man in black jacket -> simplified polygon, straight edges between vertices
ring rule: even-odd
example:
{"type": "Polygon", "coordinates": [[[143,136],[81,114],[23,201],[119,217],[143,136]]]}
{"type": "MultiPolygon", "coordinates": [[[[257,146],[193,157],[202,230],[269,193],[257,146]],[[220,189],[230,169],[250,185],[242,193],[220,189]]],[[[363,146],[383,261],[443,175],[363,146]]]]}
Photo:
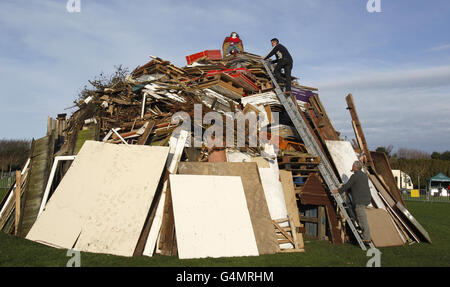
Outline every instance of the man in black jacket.
{"type": "Polygon", "coordinates": [[[276,60],[272,61],[272,62],[277,64],[274,71],[274,75],[278,83],[283,81],[283,76],[280,70],[284,69],[284,73],[285,91],[290,93],[291,89],[291,72],[293,65],[293,60],[289,52],[283,45],[279,44],[279,40],[277,38],[273,38],[271,41],[273,49],[269,53],[264,59],[265,61],[269,58],[274,55],[276,56],[276,60]]]}
{"type": "Polygon", "coordinates": [[[338,193],[351,192],[354,208],[358,222],[363,232],[362,234],[362,238],[365,243],[367,243],[371,241],[370,231],[367,219],[366,210],[366,206],[371,203],[371,195],[367,176],[362,170],[362,163],[359,161],[355,161],[352,166],[352,170],[354,173],[347,182],[338,189],[333,191],[334,193],[338,193]]]}

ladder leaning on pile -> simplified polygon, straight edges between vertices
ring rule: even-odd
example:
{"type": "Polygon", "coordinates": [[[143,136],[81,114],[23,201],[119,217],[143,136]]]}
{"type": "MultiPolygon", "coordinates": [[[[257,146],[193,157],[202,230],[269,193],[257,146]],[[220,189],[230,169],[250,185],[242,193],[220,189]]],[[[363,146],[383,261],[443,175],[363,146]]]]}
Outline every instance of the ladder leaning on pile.
{"type": "MultiPolygon", "coordinates": [[[[332,191],[339,187],[339,182],[334,172],[307,126],[299,112],[296,104],[291,97],[284,94],[275,79],[270,68],[265,60],[261,60],[275,88],[275,93],[284,107],[309,152],[314,156],[318,156],[322,159],[319,165],[319,170],[326,183],[331,194],[334,198],[340,210],[353,233],[362,250],[367,250],[367,249],[358,232],[355,227],[353,220],[348,214],[343,204],[343,200],[340,194],[334,194],[332,191]]],[[[369,247],[374,248],[373,242],[369,242],[369,247]]]]}

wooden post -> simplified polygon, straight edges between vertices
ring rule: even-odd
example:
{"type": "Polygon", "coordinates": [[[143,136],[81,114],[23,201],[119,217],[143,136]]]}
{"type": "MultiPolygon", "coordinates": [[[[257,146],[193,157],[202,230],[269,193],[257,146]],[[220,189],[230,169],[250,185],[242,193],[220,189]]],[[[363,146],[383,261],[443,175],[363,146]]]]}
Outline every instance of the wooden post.
{"type": "Polygon", "coordinates": [[[325,211],[325,207],[323,206],[319,206],[318,209],[318,238],[319,240],[323,240],[325,239],[326,231],[326,222],[325,211]]]}
{"type": "Polygon", "coordinates": [[[21,212],[20,208],[21,188],[21,173],[20,171],[16,171],[16,179],[15,198],[15,233],[16,237],[18,234],[18,230],[20,218],[20,214],[21,212]]]}
{"type": "Polygon", "coordinates": [[[47,134],[46,134],[47,136],[51,135],[52,131],[52,119],[49,115],[47,121],[47,134]]]}
{"type": "Polygon", "coordinates": [[[367,165],[371,167],[375,173],[376,170],[367,144],[367,143],[358,117],[354,103],[352,94],[350,94],[346,97],[347,105],[348,105],[347,109],[348,109],[352,118],[352,123],[355,133],[355,135],[360,146],[360,149],[362,149],[366,156],[367,161],[367,165]]]}

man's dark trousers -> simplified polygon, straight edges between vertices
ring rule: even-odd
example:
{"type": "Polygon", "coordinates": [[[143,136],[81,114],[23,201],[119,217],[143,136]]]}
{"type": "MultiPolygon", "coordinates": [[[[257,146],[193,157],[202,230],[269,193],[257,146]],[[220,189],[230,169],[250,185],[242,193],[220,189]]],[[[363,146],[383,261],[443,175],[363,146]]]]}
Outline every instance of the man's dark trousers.
{"type": "Polygon", "coordinates": [[[284,81],[285,83],[285,91],[291,91],[291,73],[293,65],[292,61],[280,60],[276,65],[275,69],[274,70],[274,75],[278,83],[284,81]],[[281,69],[284,69],[284,76],[281,72],[281,69]]]}

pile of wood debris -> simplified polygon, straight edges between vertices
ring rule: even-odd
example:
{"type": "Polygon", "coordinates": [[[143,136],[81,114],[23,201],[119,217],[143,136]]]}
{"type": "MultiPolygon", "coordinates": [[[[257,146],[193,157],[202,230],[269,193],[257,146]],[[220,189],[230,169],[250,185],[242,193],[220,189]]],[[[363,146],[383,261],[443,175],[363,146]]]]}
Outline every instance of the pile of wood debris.
{"type": "MultiPolygon", "coordinates": [[[[118,251],[99,248],[93,250],[87,234],[80,250],[126,255],[151,255],[155,252],[171,256],[180,252],[180,258],[215,256],[255,255],[289,251],[304,251],[303,237],[327,240],[339,244],[352,240],[351,232],[347,232],[345,219],[339,211],[318,169],[319,162],[326,160],[332,165],[338,178],[343,182],[348,179],[348,171],[357,155],[364,152],[366,165],[365,170],[371,180],[372,210],[367,212],[375,246],[390,246],[422,241],[431,242],[427,233],[408,213],[385,156],[368,150],[351,96],[347,99],[356,136],[352,143],[342,140],[332,124],[318,96],[318,89],[301,85],[295,77],[292,82],[292,96],[301,115],[326,157],[322,158],[309,153],[274,91],[274,87],[261,61],[260,56],[244,52],[235,56],[211,59],[206,56],[189,61],[190,65],[181,68],[157,57],[137,68],[129,75],[113,82],[110,86],[92,83],[95,89],[87,92],[77,104],[78,109],[67,121],[64,115],[59,115],[57,120],[49,119],[48,132],[45,138],[34,141],[29,162],[17,179],[22,183],[16,188],[14,184],[1,204],[0,227],[4,231],[58,247],[72,248],[72,241],[61,244],[41,232],[46,229],[38,224],[52,201],[54,193],[63,193],[66,177],[74,181],[69,162],[57,165],[59,157],[96,154],[82,146],[90,141],[131,146],[169,146],[168,154],[157,159],[162,163],[167,162],[162,173],[159,165],[152,177],[157,179],[151,200],[140,215],[139,236],[129,240],[131,249],[118,251]],[[208,252],[191,253],[193,241],[203,242],[198,238],[192,237],[185,221],[187,208],[201,208],[213,212],[205,206],[189,205],[180,190],[183,186],[183,174],[187,189],[194,187],[187,182],[197,178],[199,185],[227,192],[223,185],[209,182],[203,175],[231,177],[241,176],[242,186],[231,179],[216,179],[219,183],[235,186],[236,191],[233,198],[240,198],[245,194],[252,233],[242,232],[257,244],[241,247],[249,253],[238,250],[219,252],[213,248],[208,252]],[[196,105],[200,106],[201,118],[211,111],[218,112],[226,123],[227,113],[250,113],[263,114],[269,128],[269,144],[251,145],[247,136],[243,147],[226,149],[225,138],[221,139],[223,146],[211,146],[204,142],[199,147],[192,144],[195,138],[190,131],[200,129],[202,136],[213,123],[191,121],[187,134],[173,133],[183,122],[174,120],[173,115],[182,111],[194,119],[196,105]],[[277,134],[275,148],[272,134],[277,134]]],[[[214,233],[217,227],[201,231],[214,233]]],[[[207,196],[199,193],[198,198],[207,196]]]]}

